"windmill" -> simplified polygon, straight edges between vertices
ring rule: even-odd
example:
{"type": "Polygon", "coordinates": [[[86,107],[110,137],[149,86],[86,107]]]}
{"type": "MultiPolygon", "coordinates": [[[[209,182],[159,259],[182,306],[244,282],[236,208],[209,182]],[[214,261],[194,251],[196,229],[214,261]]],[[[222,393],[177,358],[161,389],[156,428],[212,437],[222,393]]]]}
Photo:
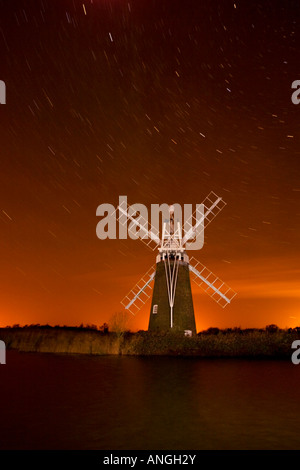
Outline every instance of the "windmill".
{"type": "Polygon", "coordinates": [[[169,206],[169,220],[165,220],[162,227],[162,236],[160,240],[158,230],[153,227],[148,228],[148,221],[141,216],[135,218],[129,213],[127,203],[125,201],[118,206],[119,212],[119,223],[126,225],[130,220],[132,228],[138,228],[141,235],[141,240],[152,250],[159,249],[156,258],[156,264],[150,268],[133,288],[123,299],[121,303],[126,309],[134,315],[139,311],[150,298],[153,287],[149,324],[149,331],[179,331],[189,335],[196,334],[196,328],[192,296],[190,278],[199,286],[200,286],[223,308],[230,303],[236,294],[233,290],[196,259],[186,254],[187,243],[193,241],[197,235],[201,234],[208,225],[224,207],[226,203],[212,191],[184,224],[185,232],[183,237],[181,222],[174,220],[174,206],[169,206]]]}

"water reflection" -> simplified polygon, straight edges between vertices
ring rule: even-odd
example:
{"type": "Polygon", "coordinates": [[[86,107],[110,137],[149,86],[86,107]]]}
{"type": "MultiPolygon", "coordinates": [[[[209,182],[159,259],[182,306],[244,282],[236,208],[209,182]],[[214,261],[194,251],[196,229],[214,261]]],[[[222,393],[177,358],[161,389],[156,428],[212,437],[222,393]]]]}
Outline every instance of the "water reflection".
{"type": "Polygon", "coordinates": [[[1,391],[0,398],[3,405],[1,413],[0,448],[35,449],[263,449],[299,449],[300,405],[297,392],[300,385],[300,368],[287,361],[207,360],[191,358],[159,357],[154,358],[63,356],[23,353],[8,350],[6,366],[0,368],[1,391]]]}

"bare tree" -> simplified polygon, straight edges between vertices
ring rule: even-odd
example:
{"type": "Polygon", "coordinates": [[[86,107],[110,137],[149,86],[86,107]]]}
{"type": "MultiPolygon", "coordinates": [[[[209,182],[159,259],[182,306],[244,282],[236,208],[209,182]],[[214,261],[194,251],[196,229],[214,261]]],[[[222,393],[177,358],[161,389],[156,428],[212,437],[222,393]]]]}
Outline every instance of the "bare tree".
{"type": "Polygon", "coordinates": [[[124,311],[119,311],[121,312],[115,312],[110,319],[109,324],[110,330],[115,333],[119,336],[122,336],[125,332],[129,330],[129,326],[130,318],[128,313],[124,311]]]}

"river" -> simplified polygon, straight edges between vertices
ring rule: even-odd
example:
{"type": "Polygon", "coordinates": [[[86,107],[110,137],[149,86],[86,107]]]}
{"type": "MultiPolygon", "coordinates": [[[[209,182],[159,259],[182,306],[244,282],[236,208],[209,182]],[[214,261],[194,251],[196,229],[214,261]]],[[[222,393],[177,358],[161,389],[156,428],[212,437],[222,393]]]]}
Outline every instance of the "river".
{"type": "Polygon", "coordinates": [[[147,450],[216,449],[300,449],[300,366],[295,366],[290,361],[223,359],[208,359],[165,357],[71,356],[7,351],[7,365],[0,365],[0,406],[1,410],[0,449],[142,449],[147,450]]]}

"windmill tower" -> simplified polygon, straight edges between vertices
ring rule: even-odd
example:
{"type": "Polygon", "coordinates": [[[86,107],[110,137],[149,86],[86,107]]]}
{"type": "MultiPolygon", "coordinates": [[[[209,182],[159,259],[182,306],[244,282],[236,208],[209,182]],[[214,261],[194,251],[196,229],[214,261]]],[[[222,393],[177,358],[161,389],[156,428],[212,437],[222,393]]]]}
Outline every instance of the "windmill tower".
{"type": "Polygon", "coordinates": [[[162,229],[162,236],[160,240],[158,230],[152,227],[148,228],[148,221],[141,216],[136,219],[129,214],[128,208],[125,202],[118,206],[119,212],[119,222],[124,225],[131,220],[131,226],[138,229],[142,235],[141,239],[151,250],[158,249],[156,264],[150,268],[147,272],[121,302],[124,307],[134,315],[138,312],[149,299],[153,290],[148,330],[155,331],[166,331],[183,332],[189,335],[196,333],[196,328],[190,279],[200,286],[223,308],[231,302],[236,293],[203,265],[193,257],[189,257],[186,251],[187,245],[203,232],[208,225],[223,208],[227,204],[212,191],[185,223],[185,235],[183,236],[182,227],[179,221],[174,220],[174,206],[169,206],[169,219],[164,221],[162,229]]]}

